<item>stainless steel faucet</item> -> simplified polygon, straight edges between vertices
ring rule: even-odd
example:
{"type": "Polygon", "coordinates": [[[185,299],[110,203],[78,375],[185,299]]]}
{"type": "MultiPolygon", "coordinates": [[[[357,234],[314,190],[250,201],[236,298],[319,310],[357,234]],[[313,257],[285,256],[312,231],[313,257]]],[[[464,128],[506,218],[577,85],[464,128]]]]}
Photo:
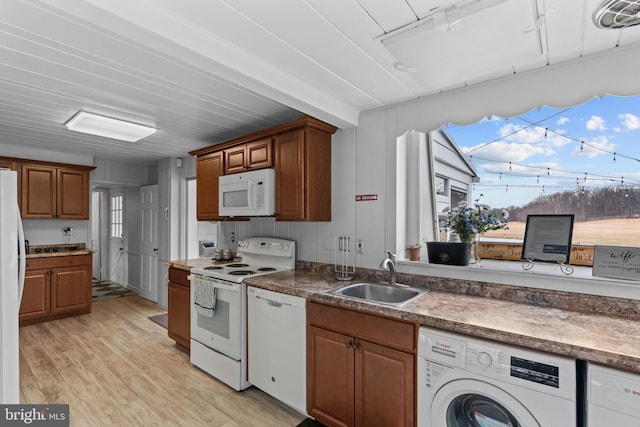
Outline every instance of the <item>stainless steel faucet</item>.
{"type": "Polygon", "coordinates": [[[391,252],[390,250],[386,250],[387,256],[380,264],[380,268],[388,269],[390,272],[389,281],[389,285],[394,286],[396,285],[396,255],[391,252]]]}

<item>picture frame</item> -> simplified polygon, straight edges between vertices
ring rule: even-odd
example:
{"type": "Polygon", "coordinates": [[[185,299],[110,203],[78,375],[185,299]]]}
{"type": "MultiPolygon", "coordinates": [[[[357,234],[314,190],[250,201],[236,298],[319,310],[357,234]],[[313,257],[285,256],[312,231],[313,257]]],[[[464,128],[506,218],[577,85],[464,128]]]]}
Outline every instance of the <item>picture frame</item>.
{"type": "Polygon", "coordinates": [[[592,275],[597,276],[640,281],[640,247],[613,246],[605,245],[594,245],[594,260],[592,270],[592,275]]]}
{"type": "Polygon", "coordinates": [[[570,259],[572,235],[573,231],[574,218],[574,214],[562,214],[558,215],[528,215],[526,225],[521,258],[522,261],[538,261],[568,264],[570,259]]]}

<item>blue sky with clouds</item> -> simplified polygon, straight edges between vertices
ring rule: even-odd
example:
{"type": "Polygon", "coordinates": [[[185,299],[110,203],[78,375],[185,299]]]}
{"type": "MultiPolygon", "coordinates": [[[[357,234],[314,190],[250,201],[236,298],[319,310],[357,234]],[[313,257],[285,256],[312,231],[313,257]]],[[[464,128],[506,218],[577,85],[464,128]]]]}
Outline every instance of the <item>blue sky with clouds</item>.
{"type": "Polygon", "coordinates": [[[525,114],[504,119],[493,117],[468,126],[446,125],[445,129],[471,161],[480,178],[480,183],[473,185],[473,200],[483,193],[482,202],[494,207],[521,206],[540,195],[569,190],[607,186],[640,188],[640,108],[640,97],[620,97],[606,96],[601,99],[594,98],[582,104],[568,108],[548,108],[534,109],[525,114]]]}

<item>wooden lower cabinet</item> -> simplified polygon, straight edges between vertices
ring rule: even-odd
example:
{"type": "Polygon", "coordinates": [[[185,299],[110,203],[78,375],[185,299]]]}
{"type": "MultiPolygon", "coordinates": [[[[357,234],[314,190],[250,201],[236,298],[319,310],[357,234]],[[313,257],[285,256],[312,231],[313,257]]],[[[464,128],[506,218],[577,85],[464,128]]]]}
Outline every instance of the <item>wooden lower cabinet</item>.
{"type": "Polygon", "coordinates": [[[328,426],[415,426],[415,325],[395,320],[310,302],[307,313],[307,412],[320,422],[328,426]]]}
{"type": "Polygon", "coordinates": [[[176,343],[190,350],[190,282],[187,277],[190,271],[169,267],[168,297],[168,336],[177,342],[176,343]]]}
{"type": "Polygon", "coordinates": [[[19,312],[20,326],[47,321],[69,316],[88,313],[91,311],[92,297],[92,256],[88,254],[79,255],[48,257],[27,259],[24,289],[19,312]]]}
{"type": "Polygon", "coordinates": [[[19,314],[19,318],[21,326],[31,320],[44,318],[50,314],[50,288],[50,269],[28,269],[25,274],[24,288],[21,303],[19,314]]]}

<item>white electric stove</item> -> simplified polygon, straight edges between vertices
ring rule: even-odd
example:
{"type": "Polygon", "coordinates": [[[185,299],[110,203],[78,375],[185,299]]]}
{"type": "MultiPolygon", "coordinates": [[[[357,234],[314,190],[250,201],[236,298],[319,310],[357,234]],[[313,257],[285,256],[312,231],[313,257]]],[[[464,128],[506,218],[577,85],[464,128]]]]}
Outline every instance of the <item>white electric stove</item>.
{"type": "Polygon", "coordinates": [[[286,270],[295,269],[295,242],[278,238],[254,237],[239,241],[236,260],[228,264],[213,265],[202,268],[194,268],[190,269],[191,291],[191,350],[190,357],[191,363],[223,382],[237,390],[243,390],[251,385],[246,378],[246,287],[243,283],[244,279],[286,270]],[[199,298],[205,293],[209,293],[215,288],[215,308],[211,310],[199,310],[196,303],[196,292],[200,291],[199,298]]]}
{"type": "Polygon", "coordinates": [[[280,271],[295,269],[295,242],[287,240],[275,238],[254,237],[239,241],[236,258],[236,262],[208,266],[203,268],[192,268],[190,272],[194,274],[236,283],[241,283],[246,277],[253,277],[280,271]]]}

